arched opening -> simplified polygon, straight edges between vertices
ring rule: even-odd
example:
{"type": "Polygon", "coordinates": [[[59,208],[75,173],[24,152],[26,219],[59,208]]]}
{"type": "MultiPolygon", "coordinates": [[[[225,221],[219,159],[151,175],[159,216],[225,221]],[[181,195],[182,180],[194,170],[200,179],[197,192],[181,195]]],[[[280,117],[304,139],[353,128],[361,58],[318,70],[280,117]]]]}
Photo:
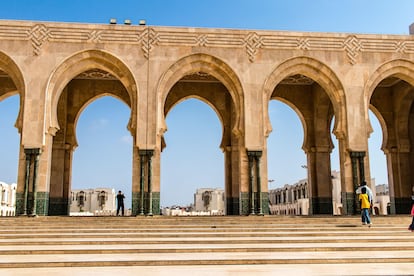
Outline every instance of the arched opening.
{"type": "MultiPolygon", "coordinates": [[[[333,214],[332,180],[331,161],[331,154],[333,147],[331,135],[331,124],[334,113],[334,107],[330,97],[321,85],[309,77],[302,74],[293,74],[280,81],[274,88],[272,93],[270,99],[278,99],[288,104],[294,109],[301,122],[301,130],[294,136],[283,144],[284,147],[289,147],[302,134],[302,148],[305,154],[306,158],[296,158],[301,164],[296,163],[292,176],[297,179],[288,188],[289,192],[286,198],[287,202],[292,202],[292,197],[291,192],[298,186],[305,183],[309,183],[306,190],[306,198],[296,200],[295,204],[302,207],[304,215],[313,214],[333,214]]],[[[289,157],[281,157],[283,161],[289,163],[289,157]]],[[[292,124],[288,128],[288,133],[296,126],[292,124]]],[[[269,179],[273,179],[271,174],[269,169],[269,179]]],[[[299,150],[297,144],[295,149],[299,150]]],[[[339,125],[336,121],[334,125],[339,125]]],[[[285,169],[288,171],[293,169],[285,169]]],[[[283,173],[287,174],[285,170],[283,173]]]]}
{"type": "Polygon", "coordinates": [[[369,110],[369,118],[372,131],[369,137],[368,144],[369,160],[371,179],[371,188],[373,192],[374,196],[374,209],[376,215],[387,215],[387,207],[390,201],[389,195],[388,176],[387,170],[386,157],[382,148],[383,138],[383,134],[381,125],[375,113],[369,110]]]}
{"type": "MultiPolygon", "coordinates": [[[[73,157],[71,189],[76,193],[82,190],[86,193],[89,193],[93,201],[89,207],[88,212],[105,211],[107,215],[117,207],[114,205],[116,193],[121,190],[126,197],[125,208],[130,210],[132,195],[132,137],[127,128],[130,112],[129,107],[121,101],[111,96],[106,96],[94,100],[83,109],[76,123],[76,140],[78,145],[74,152],[73,157]]],[[[71,202],[71,212],[77,213],[76,202],[71,202]]],[[[88,211],[84,207],[83,212],[88,211]]]]}
{"type": "MultiPolygon", "coordinates": [[[[224,183],[224,192],[216,193],[211,193],[217,197],[217,204],[221,205],[224,200],[218,200],[222,198],[225,193],[225,207],[213,207],[219,209],[221,213],[232,214],[239,214],[240,210],[239,204],[240,186],[238,177],[240,176],[240,167],[236,165],[240,155],[240,137],[236,126],[238,123],[238,111],[235,106],[232,95],[222,81],[215,77],[217,72],[208,73],[201,71],[197,71],[186,74],[173,85],[165,95],[165,99],[163,102],[163,122],[167,118],[167,114],[178,104],[187,99],[192,98],[198,99],[209,105],[219,119],[222,130],[220,140],[213,151],[218,151],[217,145],[224,154],[224,162],[222,163],[224,174],[222,180],[224,183]]],[[[160,142],[163,149],[166,144],[165,133],[163,131],[160,142]]],[[[194,200],[194,204],[200,201],[201,195],[197,196],[194,200]]],[[[197,110],[192,116],[196,117],[200,115],[197,110]]],[[[191,144],[197,145],[197,141],[191,141],[191,144]]],[[[167,130],[167,125],[163,125],[164,129],[167,130]]],[[[214,183],[205,183],[208,185],[214,185],[214,183]]],[[[203,190],[199,190],[200,194],[202,194],[203,190]]],[[[248,211],[242,209],[242,213],[248,211]]],[[[200,155],[197,159],[203,158],[200,155]]],[[[163,190],[159,192],[163,195],[163,190]]],[[[207,71],[212,69],[205,68],[207,71]]],[[[195,102],[192,99],[190,103],[195,102]]],[[[165,166],[161,169],[165,170],[165,166]]],[[[196,205],[196,209],[200,209],[196,205]]],[[[205,210],[206,208],[200,208],[205,210]]]]}
{"type": "MultiPolygon", "coordinates": [[[[413,184],[414,174],[412,169],[414,162],[414,110],[413,106],[414,98],[414,81],[412,77],[401,74],[399,71],[403,71],[413,64],[403,61],[398,61],[392,62],[379,69],[369,102],[370,106],[370,110],[374,113],[379,123],[377,127],[382,130],[377,131],[383,135],[381,149],[385,153],[387,168],[387,180],[384,176],[378,177],[383,182],[387,181],[389,190],[390,204],[390,210],[391,214],[404,214],[409,212],[411,204],[411,196],[413,192],[413,184]]],[[[382,164],[377,162],[375,154],[381,154],[377,151],[371,153],[375,155],[370,157],[371,170],[376,170],[376,167],[381,168],[382,164]]],[[[371,118],[370,122],[371,130],[374,130],[375,119],[371,118]]],[[[379,212],[385,212],[384,209],[379,212]]]]}
{"type": "Polygon", "coordinates": [[[55,125],[59,127],[53,139],[52,162],[50,182],[49,215],[67,215],[71,212],[77,212],[71,208],[78,204],[72,200],[72,189],[81,188],[85,195],[84,200],[85,204],[82,209],[83,214],[94,214],[98,211],[102,211],[98,203],[99,194],[104,188],[108,193],[108,204],[104,205],[110,215],[115,208],[115,190],[123,190],[130,199],[126,201],[127,209],[131,207],[132,198],[131,155],[133,154],[131,137],[134,133],[131,129],[131,108],[133,100],[126,86],[114,75],[101,69],[95,68],[79,73],[69,80],[61,92],[56,104],[56,120],[55,125]],[[79,147],[79,151],[74,151],[79,147]]]}
{"type": "Polygon", "coordinates": [[[267,152],[269,192],[270,210],[278,208],[287,208],[286,206],[292,205],[300,208],[303,197],[299,196],[293,197],[285,196],[282,202],[276,199],[276,195],[280,194],[282,190],[287,189],[286,193],[293,190],[298,186],[307,181],[307,165],[306,155],[302,148],[304,137],[304,132],[302,123],[297,113],[287,104],[280,100],[271,100],[268,107],[269,113],[269,117],[273,130],[267,139],[267,152]]]}
{"type": "Polygon", "coordinates": [[[168,113],[166,120],[168,131],[163,135],[166,144],[161,157],[161,205],[164,209],[162,214],[168,214],[178,207],[194,214],[201,213],[212,213],[216,211],[225,212],[225,196],[218,197],[216,192],[224,192],[224,156],[220,148],[223,135],[221,122],[214,110],[206,103],[196,98],[187,98],[175,105],[168,113]]]}
{"type": "Polygon", "coordinates": [[[23,105],[21,102],[24,97],[23,84],[23,80],[19,70],[14,62],[0,52],[0,141],[0,150],[1,154],[0,163],[0,189],[0,206],[1,216],[14,216],[16,204],[16,188],[18,181],[19,160],[21,139],[21,121],[23,105]]]}
{"type": "Polygon", "coordinates": [[[15,125],[19,112],[19,95],[12,96],[2,100],[0,95],[0,150],[1,154],[0,163],[0,172],[1,178],[0,180],[8,184],[17,183],[18,162],[19,160],[20,135],[15,125]]]}

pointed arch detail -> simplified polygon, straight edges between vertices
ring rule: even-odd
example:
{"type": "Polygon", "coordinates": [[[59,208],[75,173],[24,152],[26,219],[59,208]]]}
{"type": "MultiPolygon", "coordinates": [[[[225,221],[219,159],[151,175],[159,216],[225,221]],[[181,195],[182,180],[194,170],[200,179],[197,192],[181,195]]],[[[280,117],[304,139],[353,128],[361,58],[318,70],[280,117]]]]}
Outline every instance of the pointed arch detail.
{"type": "Polygon", "coordinates": [[[67,84],[76,76],[83,72],[94,69],[99,69],[108,72],[117,78],[123,85],[129,94],[131,106],[131,124],[134,128],[136,124],[136,116],[137,112],[136,108],[137,104],[137,83],[131,71],[124,62],[110,53],[100,50],[87,50],[75,54],[69,57],[58,66],[54,71],[48,81],[46,91],[46,113],[45,130],[54,135],[59,128],[57,116],[57,107],[60,96],[67,84]]]}
{"type": "Polygon", "coordinates": [[[332,69],[323,63],[313,58],[302,56],[289,59],[277,66],[268,77],[264,83],[263,92],[264,120],[265,122],[264,135],[268,136],[272,129],[269,117],[268,104],[275,88],[281,81],[287,77],[298,74],[301,74],[310,78],[319,84],[326,92],[332,103],[334,111],[334,115],[336,119],[333,132],[337,138],[341,138],[345,137],[347,124],[346,111],[346,100],[343,86],[339,79],[332,69]]]}

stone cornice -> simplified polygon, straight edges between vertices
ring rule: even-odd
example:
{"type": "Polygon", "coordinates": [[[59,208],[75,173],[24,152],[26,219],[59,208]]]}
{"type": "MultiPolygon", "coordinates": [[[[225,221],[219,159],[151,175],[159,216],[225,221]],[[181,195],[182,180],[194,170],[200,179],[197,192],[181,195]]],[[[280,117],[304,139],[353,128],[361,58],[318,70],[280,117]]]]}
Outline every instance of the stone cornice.
{"type": "Polygon", "coordinates": [[[23,40],[30,41],[33,48],[33,55],[39,55],[43,44],[47,42],[86,43],[102,43],[135,44],[141,47],[144,57],[149,58],[151,52],[158,46],[179,46],[237,48],[244,50],[250,62],[254,62],[257,54],[261,50],[292,50],[315,51],[329,51],[344,52],[350,64],[358,63],[358,56],[364,52],[382,52],[408,54],[414,54],[414,37],[410,35],[376,35],[333,33],[318,33],[274,31],[236,30],[227,29],[189,28],[119,25],[66,23],[19,21],[0,21],[0,40],[23,40]]]}

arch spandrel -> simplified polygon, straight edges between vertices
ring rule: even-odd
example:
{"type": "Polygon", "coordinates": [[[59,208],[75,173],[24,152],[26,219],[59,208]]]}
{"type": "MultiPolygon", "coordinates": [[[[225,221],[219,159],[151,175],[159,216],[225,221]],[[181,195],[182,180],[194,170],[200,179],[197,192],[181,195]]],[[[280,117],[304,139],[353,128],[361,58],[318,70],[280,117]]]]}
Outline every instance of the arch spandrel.
{"type": "Polygon", "coordinates": [[[68,58],[55,69],[48,81],[46,92],[46,119],[46,126],[45,130],[54,134],[59,128],[57,116],[57,107],[60,96],[68,83],[78,75],[88,70],[97,69],[110,73],[122,83],[129,94],[131,105],[131,125],[134,127],[136,120],[137,84],[133,75],[127,65],[118,58],[107,52],[99,50],[87,50],[75,54],[68,58]]]}
{"type": "Polygon", "coordinates": [[[263,100],[265,124],[264,131],[264,135],[268,136],[272,130],[269,117],[268,104],[267,104],[271,99],[275,87],[287,77],[299,74],[306,76],[319,84],[325,91],[330,99],[333,106],[334,114],[335,118],[336,118],[333,132],[337,138],[344,138],[346,131],[347,122],[346,113],[346,100],[343,86],[336,74],[328,66],[313,58],[301,56],[289,59],[277,66],[265,81],[263,89],[263,100]]]}
{"type": "Polygon", "coordinates": [[[16,62],[12,61],[14,60],[6,54],[0,51],[0,70],[6,73],[10,77],[14,84],[17,90],[10,91],[0,96],[0,101],[12,95],[19,94],[20,102],[19,113],[15,125],[20,134],[23,126],[23,111],[25,99],[25,83],[24,78],[22,72],[16,62]]]}
{"type": "Polygon", "coordinates": [[[244,97],[241,82],[233,70],[224,62],[217,58],[210,55],[199,53],[201,54],[194,54],[183,58],[174,63],[162,76],[159,81],[157,87],[157,97],[158,101],[157,114],[158,119],[157,121],[158,129],[157,133],[162,136],[166,129],[164,110],[164,106],[168,95],[172,88],[179,80],[188,75],[200,72],[206,73],[212,76],[222,83],[227,89],[230,94],[237,113],[235,115],[235,123],[232,130],[235,134],[239,135],[242,133],[243,125],[242,119],[244,115],[244,97]]]}

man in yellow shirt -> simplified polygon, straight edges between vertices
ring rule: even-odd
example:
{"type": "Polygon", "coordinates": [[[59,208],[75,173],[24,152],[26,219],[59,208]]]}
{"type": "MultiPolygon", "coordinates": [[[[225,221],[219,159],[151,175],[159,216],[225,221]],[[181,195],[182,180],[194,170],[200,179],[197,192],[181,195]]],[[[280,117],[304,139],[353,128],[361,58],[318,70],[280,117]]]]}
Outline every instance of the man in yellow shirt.
{"type": "Polygon", "coordinates": [[[359,199],[361,206],[361,212],[362,224],[364,225],[368,224],[370,228],[372,224],[369,214],[369,211],[370,207],[371,207],[369,198],[367,194],[367,191],[365,187],[362,187],[361,192],[361,194],[359,194],[359,199]]]}

